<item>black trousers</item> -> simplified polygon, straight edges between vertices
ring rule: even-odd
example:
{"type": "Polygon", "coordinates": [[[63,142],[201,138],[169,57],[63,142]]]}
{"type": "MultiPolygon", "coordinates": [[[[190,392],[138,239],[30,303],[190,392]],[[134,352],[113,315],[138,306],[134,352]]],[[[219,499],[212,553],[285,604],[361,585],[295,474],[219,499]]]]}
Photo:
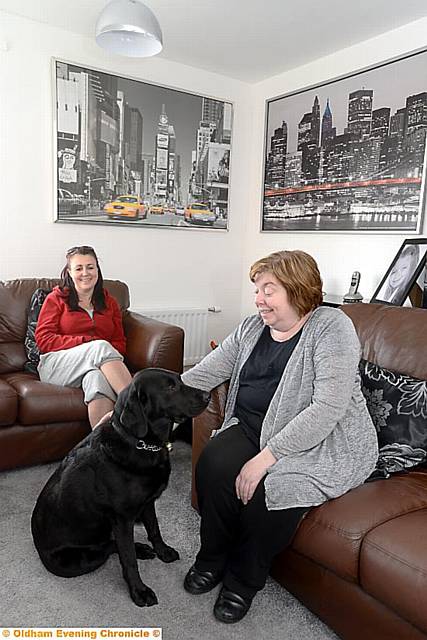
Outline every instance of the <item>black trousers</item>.
{"type": "Polygon", "coordinates": [[[200,535],[200,549],[196,558],[196,567],[201,571],[223,572],[223,585],[245,597],[253,597],[257,591],[263,588],[274,556],[289,544],[303,515],[310,507],[301,507],[270,511],[266,509],[265,498],[264,479],[259,483],[251,500],[245,505],[236,497],[235,480],[243,465],[258,453],[259,449],[249,439],[239,425],[231,427],[209,441],[202,453],[196,467],[196,487],[201,518],[200,535]]]}

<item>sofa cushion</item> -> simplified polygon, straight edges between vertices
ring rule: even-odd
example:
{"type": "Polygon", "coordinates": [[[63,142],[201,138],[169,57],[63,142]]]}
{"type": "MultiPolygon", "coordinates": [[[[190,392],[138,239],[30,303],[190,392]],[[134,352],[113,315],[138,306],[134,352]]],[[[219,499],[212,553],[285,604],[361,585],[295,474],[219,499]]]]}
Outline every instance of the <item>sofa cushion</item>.
{"type": "MultiPolygon", "coordinates": [[[[25,350],[23,342],[17,342],[1,343],[1,326],[0,327],[0,374],[9,372],[22,370],[26,360],[25,350]]],[[[1,325],[1,316],[0,317],[0,325],[1,325]]]]}
{"type": "Polygon", "coordinates": [[[424,461],[427,456],[427,381],[421,380],[386,369],[372,363],[362,360],[359,367],[362,381],[362,390],[367,402],[368,409],[378,433],[380,453],[374,477],[387,477],[392,473],[416,466],[424,461]]]}
{"type": "Polygon", "coordinates": [[[38,318],[45,299],[50,292],[50,290],[41,288],[37,288],[34,292],[31,298],[29,307],[27,328],[24,342],[27,360],[24,369],[32,373],[37,373],[37,369],[40,359],[40,353],[36,343],[35,334],[38,318]]]}
{"type": "Polygon", "coordinates": [[[362,346],[362,357],[366,360],[393,371],[397,363],[400,372],[427,381],[427,342],[423,328],[426,323],[426,313],[425,309],[376,304],[345,304],[340,309],[351,318],[362,346]]]}
{"type": "Polygon", "coordinates": [[[22,370],[27,359],[24,347],[24,339],[27,326],[27,317],[31,296],[36,288],[51,288],[50,279],[18,279],[4,282],[0,282],[0,373],[5,373],[22,370]]]}
{"type": "Polygon", "coordinates": [[[427,535],[427,508],[406,514],[388,521],[369,532],[364,541],[361,554],[360,571],[360,581],[363,589],[405,619],[411,622],[425,633],[427,633],[427,614],[426,605],[427,583],[427,535]]]}
{"type": "Polygon", "coordinates": [[[18,410],[18,397],[16,391],[4,380],[0,378],[0,426],[6,426],[13,425],[16,421],[18,410]]]}
{"type": "Polygon", "coordinates": [[[394,475],[388,479],[365,484],[336,499],[331,500],[318,507],[313,508],[309,511],[299,527],[292,545],[295,551],[309,558],[347,580],[355,582],[359,582],[359,559],[361,546],[366,535],[381,524],[405,514],[420,509],[427,509],[427,472],[420,470],[394,475]]]}
{"type": "Polygon", "coordinates": [[[3,375],[3,379],[10,384],[19,396],[18,415],[18,422],[22,425],[29,425],[87,420],[87,409],[83,401],[83,391],[79,388],[64,387],[40,382],[36,375],[20,372],[16,373],[3,375]]]}

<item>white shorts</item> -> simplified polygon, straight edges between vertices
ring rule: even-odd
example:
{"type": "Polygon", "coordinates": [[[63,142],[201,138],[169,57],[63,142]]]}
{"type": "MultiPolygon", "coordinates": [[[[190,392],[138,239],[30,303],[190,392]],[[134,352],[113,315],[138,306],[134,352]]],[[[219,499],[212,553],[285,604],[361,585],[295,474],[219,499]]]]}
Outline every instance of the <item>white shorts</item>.
{"type": "Polygon", "coordinates": [[[117,396],[100,369],[101,365],[109,361],[118,360],[123,361],[123,356],[106,340],[95,340],[64,350],[56,351],[41,355],[38,370],[40,381],[61,386],[82,387],[84,394],[84,399],[86,404],[97,398],[106,397],[115,402],[117,396]]]}

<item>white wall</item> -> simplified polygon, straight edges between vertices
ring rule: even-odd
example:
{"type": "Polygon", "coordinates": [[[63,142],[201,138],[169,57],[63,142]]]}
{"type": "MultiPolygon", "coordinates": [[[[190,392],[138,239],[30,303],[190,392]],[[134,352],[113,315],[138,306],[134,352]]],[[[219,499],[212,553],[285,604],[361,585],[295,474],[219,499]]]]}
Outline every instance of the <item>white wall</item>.
{"type": "Polygon", "coordinates": [[[129,284],[133,308],[220,306],[223,312],[210,317],[209,332],[211,338],[221,339],[231,330],[242,316],[253,311],[252,288],[247,278],[248,267],[255,259],[280,248],[302,248],[318,259],[326,291],[341,294],[347,290],[351,274],[357,268],[362,274],[360,289],[367,298],[371,295],[401,242],[406,235],[327,233],[259,233],[260,219],[265,106],[266,99],[321,82],[426,46],[427,18],[253,86],[208,72],[157,58],[142,61],[108,56],[90,39],[0,12],[0,183],[2,198],[0,208],[0,279],[36,276],[57,276],[63,265],[63,255],[66,248],[75,244],[92,244],[100,255],[104,276],[124,280],[129,284]],[[230,232],[208,230],[144,229],[53,223],[53,155],[51,56],[88,66],[234,102],[230,222],[230,232]],[[9,51],[3,51],[1,44],[8,41],[9,51]]]}
{"type": "Polygon", "coordinates": [[[6,52],[0,47],[0,182],[2,198],[0,209],[0,281],[17,277],[58,276],[63,265],[65,249],[76,244],[92,244],[100,256],[104,276],[123,280],[129,284],[133,308],[220,306],[223,311],[210,317],[210,337],[217,338],[231,330],[240,318],[241,268],[242,245],[247,204],[247,177],[246,165],[249,152],[249,85],[211,73],[160,59],[137,60],[108,56],[91,39],[0,12],[0,45],[7,40],[10,49],[6,52]],[[234,126],[231,164],[232,182],[229,231],[116,227],[53,223],[53,154],[51,56],[91,67],[234,102],[234,126]]]}
{"type": "MultiPolygon", "coordinates": [[[[358,269],[361,273],[360,291],[365,297],[370,298],[403,240],[414,234],[374,234],[365,232],[349,233],[302,232],[297,233],[259,232],[261,206],[265,111],[265,100],[299,89],[317,84],[421,48],[427,45],[427,17],[405,26],[318,60],[312,63],[251,86],[253,112],[250,178],[248,182],[251,186],[250,206],[243,259],[242,286],[242,315],[253,311],[252,292],[253,288],[247,279],[248,266],[258,258],[278,249],[302,249],[313,255],[318,262],[324,281],[324,290],[330,293],[344,294],[348,289],[352,272],[358,269]]],[[[423,236],[427,230],[427,216],[425,216],[423,236]]]]}

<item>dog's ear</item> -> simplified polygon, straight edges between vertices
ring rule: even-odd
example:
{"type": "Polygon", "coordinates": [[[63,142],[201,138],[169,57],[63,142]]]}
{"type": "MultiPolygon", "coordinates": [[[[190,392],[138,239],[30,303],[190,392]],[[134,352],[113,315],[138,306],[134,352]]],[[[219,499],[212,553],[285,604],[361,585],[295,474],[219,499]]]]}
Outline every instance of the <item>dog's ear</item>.
{"type": "Polygon", "coordinates": [[[148,429],[148,425],[146,413],[144,409],[146,402],[145,394],[141,388],[138,388],[133,380],[119,395],[116,403],[114,412],[124,428],[140,438],[144,437],[147,433],[148,429]]]}

